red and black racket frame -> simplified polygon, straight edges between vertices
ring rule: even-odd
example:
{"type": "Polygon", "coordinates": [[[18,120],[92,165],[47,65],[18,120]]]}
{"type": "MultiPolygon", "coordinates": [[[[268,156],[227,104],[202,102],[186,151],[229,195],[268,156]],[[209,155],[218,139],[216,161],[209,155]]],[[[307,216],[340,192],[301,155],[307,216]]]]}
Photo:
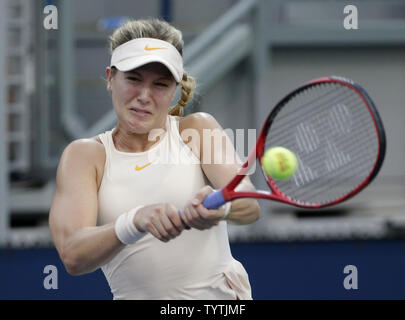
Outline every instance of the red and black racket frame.
{"type": "Polygon", "coordinates": [[[375,178],[383,164],[386,150],[386,139],[384,127],[376,107],[366,91],[359,85],[350,80],[336,76],[331,76],[314,79],[308,82],[299,87],[286,96],[276,105],[268,116],[261,130],[254,149],[250,153],[246,161],[241,168],[238,174],[231,180],[227,186],[220,190],[225,201],[230,201],[239,198],[261,198],[286,203],[297,207],[309,209],[318,209],[338,204],[352,197],[358,193],[363,189],[375,178]],[[369,112],[374,124],[377,133],[378,141],[378,154],[373,168],[365,180],[349,193],[331,202],[325,203],[306,203],[298,201],[282,193],[277,186],[274,180],[266,174],[261,165],[261,160],[265,150],[266,138],[273,121],[277,115],[288,102],[299,93],[311,87],[317,86],[326,83],[336,83],[348,87],[356,92],[364,102],[369,112]],[[260,163],[260,167],[265,178],[270,188],[271,192],[262,191],[256,192],[233,191],[242,179],[248,174],[249,170],[255,162],[257,158],[260,163]]]}

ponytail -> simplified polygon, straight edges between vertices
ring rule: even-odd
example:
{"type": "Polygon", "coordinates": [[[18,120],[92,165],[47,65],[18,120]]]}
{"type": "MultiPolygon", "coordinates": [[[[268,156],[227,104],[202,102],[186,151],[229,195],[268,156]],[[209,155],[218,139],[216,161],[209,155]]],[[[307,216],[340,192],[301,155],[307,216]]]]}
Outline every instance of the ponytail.
{"type": "Polygon", "coordinates": [[[174,107],[169,110],[169,115],[179,116],[183,116],[184,114],[184,108],[187,104],[192,98],[196,84],[194,78],[190,76],[189,77],[185,71],[181,82],[181,97],[180,99],[174,107]]]}

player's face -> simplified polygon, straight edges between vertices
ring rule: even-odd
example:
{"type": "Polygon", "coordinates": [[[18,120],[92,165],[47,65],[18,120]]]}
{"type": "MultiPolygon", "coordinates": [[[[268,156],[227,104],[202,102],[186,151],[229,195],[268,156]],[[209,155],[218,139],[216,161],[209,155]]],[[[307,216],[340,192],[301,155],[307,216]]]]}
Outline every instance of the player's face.
{"type": "Polygon", "coordinates": [[[171,73],[163,64],[157,63],[152,63],[127,72],[122,72],[117,70],[113,76],[111,70],[107,69],[108,86],[112,94],[112,101],[120,124],[137,133],[146,133],[155,128],[164,127],[168,110],[176,90],[176,83],[171,73]]]}

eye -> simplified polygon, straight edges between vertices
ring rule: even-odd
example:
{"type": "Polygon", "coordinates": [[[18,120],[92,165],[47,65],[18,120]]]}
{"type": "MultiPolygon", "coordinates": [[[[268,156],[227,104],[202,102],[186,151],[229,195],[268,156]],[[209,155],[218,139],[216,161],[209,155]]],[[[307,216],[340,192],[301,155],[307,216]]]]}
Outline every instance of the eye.
{"type": "Polygon", "coordinates": [[[168,84],[162,82],[158,82],[154,84],[161,87],[168,87],[168,84]]]}
{"type": "Polygon", "coordinates": [[[133,81],[140,81],[140,79],[135,77],[127,77],[128,80],[133,81]]]}

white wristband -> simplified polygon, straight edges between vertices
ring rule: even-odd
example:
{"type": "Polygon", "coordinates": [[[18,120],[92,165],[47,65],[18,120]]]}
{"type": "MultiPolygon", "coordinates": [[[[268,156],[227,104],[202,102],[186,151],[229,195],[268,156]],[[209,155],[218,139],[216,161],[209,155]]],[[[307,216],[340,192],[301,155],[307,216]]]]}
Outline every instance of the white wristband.
{"type": "Polygon", "coordinates": [[[229,216],[231,209],[231,202],[229,201],[230,202],[225,202],[227,203],[222,206],[224,208],[225,212],[223,218],[222,216],[222,220],[224,220],[229,216]]]}
{"type": "Polygon", "coordinates": [[[145,235],[146,235],[146,232],[140,232],[135,226],[133,222],[135,216],[139,209],[143,208],[145,206],[139,206],[125,213],[121,214],[118,218],[115,223],[115,232],[119,240],[126,245],[135,243],[137,241],[145,235]]]}

